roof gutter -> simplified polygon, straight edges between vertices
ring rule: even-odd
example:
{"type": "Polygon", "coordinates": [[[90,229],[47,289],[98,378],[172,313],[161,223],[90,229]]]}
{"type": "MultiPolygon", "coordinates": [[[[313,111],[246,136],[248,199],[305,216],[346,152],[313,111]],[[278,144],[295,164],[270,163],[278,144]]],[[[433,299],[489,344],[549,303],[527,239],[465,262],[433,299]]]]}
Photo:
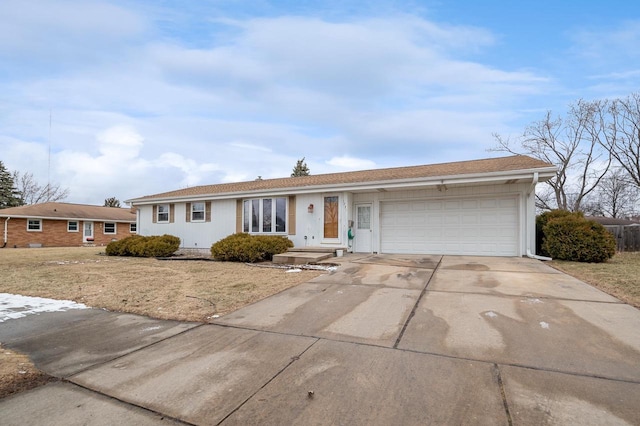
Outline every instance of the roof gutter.
{"type": "MultiPolygon", "coordinates": [[[[526,254],[528,258],[530,258],[543,261],[551,261],[552,259],[553,258],[538,255],[531,253],[531,252],[530,248],[527,248],[526,254]]],[[[539,180],[539,176],[538,172],[534,172],[532,182],[528,192],[528,195],[535,192],[535,188],[539,180]]]]}
{"type": "Polygon", "coordinates": [[[532,182],[528,192],[528,195],[535,191],[535,188],[539,180],[539,174],[538,172],[534,172],[532,182]]]}
{"type": "Polygon", "coordinates": [[[8,238],[8,221],[12,218],[8,216],[9,217],[6,217],[4,225],[4,243],[1,248],[5,248],[7,244],[8,238]]]}

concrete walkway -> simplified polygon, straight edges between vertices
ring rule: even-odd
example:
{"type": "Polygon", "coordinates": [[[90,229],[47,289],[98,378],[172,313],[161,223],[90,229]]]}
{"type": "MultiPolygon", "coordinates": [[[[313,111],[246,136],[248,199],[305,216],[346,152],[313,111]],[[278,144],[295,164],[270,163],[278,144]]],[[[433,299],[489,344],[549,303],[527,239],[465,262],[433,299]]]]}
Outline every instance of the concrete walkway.
{"type": "Polygon", "coordinates": [[[1,424],[243,424],[343,424],[347,425],[398,424],[600,424],[640,425],[640,311],[533,259],[436,256],[350,255],[340,259],[341,268],[218,319],[214,324],[179,323],[95,310],[47,314],[9,321],[0,326],[0,340],[5,346],[27,352],[41,369],[65,380],[0,400],[1,424]]]}

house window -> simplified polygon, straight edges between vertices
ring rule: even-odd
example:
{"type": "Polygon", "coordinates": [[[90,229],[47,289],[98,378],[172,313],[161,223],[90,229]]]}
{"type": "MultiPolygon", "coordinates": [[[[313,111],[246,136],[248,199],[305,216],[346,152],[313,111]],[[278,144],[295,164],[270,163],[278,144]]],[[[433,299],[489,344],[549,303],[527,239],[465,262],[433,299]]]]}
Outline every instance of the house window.
{"type": "Polygon", "coordinates": [[[130,223],[130,233],[137,233],[137,223],[130,223]]]}
{"type": "Polygon", "coordinates": [[[109,222],[105,222],[104,225],[104,229],[103,227],[104,234],[116,234],[116,223],[109,222]]]}
{"type": "Polygon", "coordinates": [[[68,232],[78,232],[79,230],[79,225],[78,221],[68,221],[68,232]]]}
{"type": "Polygon", "coordinates": [[[191,204],[191,221],[193,222],[200,221],[204,221],[205,219],[205,203],[203,202],[195,202],[191,204]]]}
{"type": "Polygon", "coordinates": [[[27,223],[27,231],[42,231],[42,220],[40,219],[29,219],[27,223]]]}
{"type": "Polygon", "coordinates": [[[339,230],[339,222],[338,218],[339,214],[338,202],[339,196],[325,196],[324,199],[324,239],[337,239],[339,236],[338,228],[339,230]]]}
{"type": "Polygon", "coordinates": [[[157,222],[169,222],[169,204],[162,204],[157,206],[157,222]]]}
{"type": "Polygon", "coordinates": [[[257,199],[245,200],[243,206],[243,231],[249,233],[286,233],[287,209],[287,198],[265,198],[263,199],[257,199]]]}

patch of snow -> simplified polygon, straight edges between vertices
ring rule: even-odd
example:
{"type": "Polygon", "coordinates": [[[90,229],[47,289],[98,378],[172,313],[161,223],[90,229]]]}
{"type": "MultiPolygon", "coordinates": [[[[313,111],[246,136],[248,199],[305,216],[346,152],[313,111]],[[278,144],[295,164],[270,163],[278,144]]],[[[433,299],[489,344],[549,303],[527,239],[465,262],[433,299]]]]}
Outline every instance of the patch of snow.
{"type": "Polygon", "coordinates": [[[215,314],[206,318],[208,319],[212,319],[219,318],[220,316],[219,314],[215,314]]]}
{"type": "Polygon", "coordinates": [[[492,318],[494,318],[498,316],[495,312],[491,311],[485,313],[485,316],[492,318]]]}
{"type": "Polygon", "coordinates": [[[549,329],[550,327],[550,325],[546,322],[542,321],[538,324],[540,324],[541,328],[545,329],[549,329]]]}
{"type": "Polygon", "coordinates": [[[36,297],[30,297],[5,293],[0,293],[0,323],[11,319],[15,319],[34,314],[38,314],[44,312],[51,312],[66,311],[72,309],[87,309],[86,305],[67,300],[58,300],[36,297]]]}
{"type": "Polygon", "coordinates": [[[522,303],[533,304],[539,304],[544,303],[543,301],[538,298],[528,298],[524,300],[521,300],[522,303]]]}
{"type": "Polygon", "coordinates": [[[149,326],[151,327],[147,327],[141,330],[143,332],[152,331],[157,330],[163,328],[160,326],[149,326]]]}
{"type": "Polygon", "coordinates": [[[297,273],[302,272],[302,269],[296,268],[294,269],[290,269],[284,272],[289,273],[297,273]]]}

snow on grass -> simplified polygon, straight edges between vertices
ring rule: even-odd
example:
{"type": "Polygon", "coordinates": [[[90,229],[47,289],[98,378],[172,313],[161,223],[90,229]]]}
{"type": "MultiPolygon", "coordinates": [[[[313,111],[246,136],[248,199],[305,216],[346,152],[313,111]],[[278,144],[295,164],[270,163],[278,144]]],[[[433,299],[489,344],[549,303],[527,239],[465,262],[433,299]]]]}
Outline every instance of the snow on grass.
{"type": "Polygon", "coordinates": [[[87,309],[86,305],[67,300],[58,300],[36,297],[30,297],[5,293],[0,293],[0,323],[13,319],[24,317],[28,315],[37,314],[44,312],[51,312],[66,311],[72,309],[87,309]]]}

